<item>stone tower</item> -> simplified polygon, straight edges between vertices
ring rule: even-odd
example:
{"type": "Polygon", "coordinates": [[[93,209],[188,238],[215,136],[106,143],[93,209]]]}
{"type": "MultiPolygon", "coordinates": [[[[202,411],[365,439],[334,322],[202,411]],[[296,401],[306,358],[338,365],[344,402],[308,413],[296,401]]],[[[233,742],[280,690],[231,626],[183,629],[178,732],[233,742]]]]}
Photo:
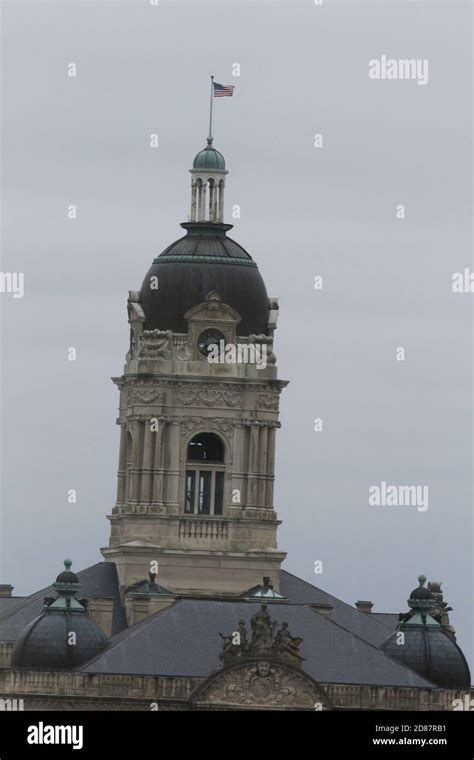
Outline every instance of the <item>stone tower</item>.
{"type": "Polygon", "coordinates": [[[278,379],[272,342],[278,314],[278,301],[268,298],[264,282],[250,254],[226,235],[233,225],[223,223],[225,160],[208,139],[208,145],[196,155],[191,172],[191,210],[189,221],[181,224],[187,234],[166,248],[154,261],[139,291],[130,291],[128,301],[130,344],[122,377],[113,378],[120,391],[120,440],[117,499],[109,519],[112,525],[109,546],[101,550],[105,559],[117,565],[122,592],[146,578],[152,565],[161,586],[173,593],[240,594],[269,576],[278,590],[280,564],[286,555],[277,549],[277,518],[273,503],[275,448],[280,393],[286,382],[278,379]]]}

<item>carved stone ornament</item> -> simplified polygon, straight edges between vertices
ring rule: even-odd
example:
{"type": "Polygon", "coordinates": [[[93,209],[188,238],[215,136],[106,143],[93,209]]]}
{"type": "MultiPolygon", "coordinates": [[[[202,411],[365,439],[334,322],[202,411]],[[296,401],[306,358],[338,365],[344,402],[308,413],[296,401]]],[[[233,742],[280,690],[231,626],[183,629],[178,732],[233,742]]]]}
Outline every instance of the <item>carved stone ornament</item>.
{"type": "Polygon", "coordinates": [[[279,407],[279,392],[262,392],[257,395],[257,408],[269,411],[277,411],[279,407]]]}
{"type": "Polygon", "coordinates": [[[153,330],[144,330],[138,337],[139,342],[137,355],[141,358],[156,358],[164,356],[172,339],[173,335],[172,331],[168,330],[164,331],[157,329],[153,330]]]}
{"type": "Polygon", "coordinates": [[[224,418],[187,417],[182,420],[182,429],[185,435],[199,429],[205,428],[211,431],[216,430],[222,433],[230,438],[232,436],[234,427],[234,421],[224,418]]]}
{"type": "Polygon", "coordinates": [[[268,364],[272,365],[276,364],[276,356],[273,352],[273,337],[262,334],[257,335],[253,334],[248,336],[248,343],[267,347],[268,364]]]}
{"type": "Polygon", "coordinates": [[[144,384],[136,385],[134,384],[129,386],[127,392],[127,397],[126,401],[128,405],[132,404],[141,403],[147,404],[154,403],[162,404],[164,396],[163,388],[154,383],[145,385],[144,384]]]}
{"type": "Polygon", "coordinates": [[[197,705],[240,709],[285,708],[316,710],[326,710],[332,708],[326,695],[311,678],[280,663],[261,658],[224,669],[208,679],[191,699],[197,705]]]}
{"type": "Polygon", "coordinates": [[[192,358],[192,354],[187,337],[186,340],[175,344],[175,356],[178,361],[187,361],[192,358]]]}
{"type": "Polygon", "coordinates": [[[248,638],[244,621],[240,619],[238,628],[229,635],[219,634],[223,642],[223,646],[220,658],[223,664],[227,665],[235,661],[257,656],[264,656],[275,659],[287,661],[295,667],[300,667],[304,659],[299,653],[299,648],[302,642],[301,638],[293,637],[288,628],[288,623],[283,622],[277,631],[278,623],[272,620],[266,603],[263,603],[260,608],[252,617],[250,622],[251,628],[251,639],[248,638]]]}
{"type": "Polygon", "coordinates": [[[211,311],[215,311],[219,310],[222,300],[219,294],[215,291],[211,291],[206,295],[207,310],[211,311]]]}
{"type": "Polygon", "coordinates": [[[235,390],[228,390],[216,385],[207,385],[200,386],[179,387],[176,391],[176,398],[177,402],[183,405],[189,405],[194,403],[196,405],[228,407],[234,408],[240,405],[242,400],[242,393],[235,390]]]}

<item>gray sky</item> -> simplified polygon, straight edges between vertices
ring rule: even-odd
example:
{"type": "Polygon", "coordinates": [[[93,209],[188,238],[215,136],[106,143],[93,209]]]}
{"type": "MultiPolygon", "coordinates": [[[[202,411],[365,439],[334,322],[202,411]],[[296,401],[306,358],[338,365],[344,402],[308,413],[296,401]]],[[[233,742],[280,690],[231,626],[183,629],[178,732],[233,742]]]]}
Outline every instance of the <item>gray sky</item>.
{"type": "Polygon", "coordinates": [[[114,503],[118,448],[117,393],[109,378],[121,374],[128,341],[126,302],[128,289],[138,289],[153,257],[180,235],[189,211],[189,167],[207,134],[209,75],[236,87],[233,99],[215,100],[214,141],[227,160],[226,218],[233,203],[242,207],[231,234],[256,258],[270,294],[281,299],[275,350],[281,377],[291,381],[282,398],[282,428],[278,435],[276,508],[282,521],[278,545],[289,553],[285,568],[349,602],[371,598],[377,611],[406,611],[406,600],[420,573],[442,582],[459,642],[468,656],[472,651],[472,332],[471,295],[451,293],[451,274],[471,265],[471,69],[470,4],[452,2],[311,2],[166,2],[40,2],[3,2],[3,271],[25,272],[25,298],[1,294],[3,442],[1,581],[15,584],[15,593],[26,594],[50,583],[68,555],[77,570],[102,559],[97,548],[108,544],[108,515],[114,503]],[[368,506],[368,487],[380,483],[429,485],[429,509],[368,506]],[[429,59],[429,83],[368,79],[368,60],[381,57],[429,59]],[[78,204],[78,219],[67,220],[67,205],[78,204]],[[78,504],[67,504],[67,490],[77,488],[78,504]],[[406,219],[395,219],[396,204],[405,204],[406,219]],[[314,291],[314,275],[324,276],[323,291],[314,291]],[[160,148],[149,148],[149,134],[159,134],[160,148]],[[405,347],[406,362],[395,361],[396,347],[405,347]],[[77,348],[78,362],[66,360],[69,346],[77,348]],[[77,78],[66,76],[69,62],[77,63],[77,78]],[[323,134],[323,149],[313,147],[314,133],[323,134]],[[314,560],[323,560],[323,575],[313,574],[314,560]],[[323,433],[312,430],[315,417],[323,418],[323,433]],[[232,77],[233,63],[241,64],[241,77],[232,77]]]}

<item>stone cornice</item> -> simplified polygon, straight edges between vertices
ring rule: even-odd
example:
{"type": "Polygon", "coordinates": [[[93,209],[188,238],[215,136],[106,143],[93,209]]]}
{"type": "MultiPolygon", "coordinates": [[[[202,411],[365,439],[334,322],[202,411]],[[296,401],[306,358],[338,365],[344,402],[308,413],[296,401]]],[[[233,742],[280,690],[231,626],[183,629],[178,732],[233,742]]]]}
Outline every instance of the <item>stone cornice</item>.
{"type": "MultiPolygon", "coordinates": [[[[150,709],[150,702],[157,702],[166,709],[190,709],[190,699],[193,692],[205,679],[188,677],[118,674],[69,671],[44,671],[10,668],[0,669],[0,692],[4,698],[24,698],[26,710],[42,705],[57,705],[64,710],[64,704],[73,709],[75,705],[88,704],[92,710],[111,709],[123,710],[136,709],[150,709]]],[[[455,700],[471,693],[471,700],[474,690],[468,691],[448,689],[436,689],[358,684],[320,683],[320,687],[326,692],[335,710],[340,709],[438,711],[451,711],[455,700]]]]}

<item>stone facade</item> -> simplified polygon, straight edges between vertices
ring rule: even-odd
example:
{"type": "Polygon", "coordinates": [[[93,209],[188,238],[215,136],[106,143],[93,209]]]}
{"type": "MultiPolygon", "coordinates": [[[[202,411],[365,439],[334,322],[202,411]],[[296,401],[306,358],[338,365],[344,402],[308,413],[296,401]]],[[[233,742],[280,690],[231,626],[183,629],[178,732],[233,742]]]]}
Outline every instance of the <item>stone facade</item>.
{"type": "Polygon", "coordinates": [[[299,672],[287,665],[269,663],[267,659],[221,669],[205,679],[195,678],[132,675],[100,674],[59,671],[39,671],[8,668],[0,669],[0,699],[23,700],[24,710],[115,710],[128,711],[218,709],[239,709],[360,710],[452,711],[456,700],[466,701],[466,696],[474,705],[474,693],[453,690],[337,684],[318,684],[306,674],[299,672]]]}
{"type": "MultiPolygon", "coordinates": [[[[273,504],[276,430],[279,426],[279,396],[286,383],[278,379],[271,336],[236,337],[236,327],[241,317],[221,300],[218,293],[210,292],[206,300],[186,314],[188,333],[183,335],[165,331],[143,329],[145,318],[136,293],[129,294],[129,317],[132,338],[123,376],[114,380],[120,391],[120,448],[118,474],[117,500],[110,516],[111,532],[109,546],[102,550],[103,557],[117,565],[122,590],[145,577],[152,561],[158,563],[160,583],[173,591],[231,592],[238,594],[270,575],[278,589],[279,567],[286,554],[278,550],[276,534],[279,523],[273,504]],[[187,448],[191,439],[203,432],[217,434],[224,446],[224,506],[222,515],[190,515],[184,513],[187,448]],[[197,346],[198,337],[204,330],[213,328],[224,336],[226,345],[255,345],[267,359],[265,368],[253,363],[210,363],[200,353],[197,346]]],[[[276,325],[276,303],[273,299],[268,332],[272,335],[276,325]]]]}

